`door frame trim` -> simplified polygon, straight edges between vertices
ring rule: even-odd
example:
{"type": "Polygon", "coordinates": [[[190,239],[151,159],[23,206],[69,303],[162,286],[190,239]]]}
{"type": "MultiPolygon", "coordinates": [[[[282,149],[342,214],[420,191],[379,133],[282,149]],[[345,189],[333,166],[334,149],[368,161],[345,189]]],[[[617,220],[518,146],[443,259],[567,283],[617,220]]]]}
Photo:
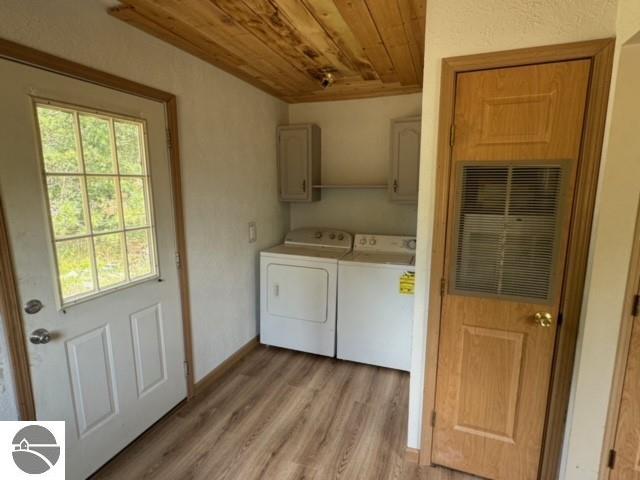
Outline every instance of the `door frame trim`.
{"type": "Polygon", "coordinates": [[[602,480],[608,479],[611,471],[607,466],[609,451],[615,447],[615,442],[619,421],[619,417],[623,391],[634,324],[638,318],[633,316],[634,302],[634,296],[640,289],[640,208],[638,208],[633,240],[632,254],[630,259],[623,308],[622,316],[617,347],[614,371],[608,407],[598,478],[602,480]]]}
{"type": "MultiPolygon", "coordinates": [[[[185,357],[187,364],[186,380],[187,384],[187,398],[191,399],[195,393],[194,384],[193,353],[187,253],[181,174],[181,168],[178,129],[177,99],[174,94],[133,81],[20,44],[0,37],[0,59],[8,60],[111,89],[162,103],[165,105],[167,134],[169,139],[169,156],[176,236],[176,248],[180,259],[178,271],[181,302],[185,357]]],[[[12,254],[7,242],[8,238],[3,212],[0,212],[0,280],[0,286],[7,295],[0,295],[0,307],[4,315],[8,341],[16,385],[16,392],[22,420],[36,420],[35,404],[30,373],[29,362],[12,254]]]]}
{"type": "Polygon", "coordinates": [[[589,41],[447,58],[442,60],[439,121],[437,144],[436,195],[427,318],[428,328],[423,400],[420,463],[426,465],[432,462],[433,428],[430,421],[434,412],[441,316],[441,280],[444,276],[444,267],[447,217],[450,194],[451,155],[450,136],[454,112],[457,75],[464,72],[584,59],[592,61],[576,185],[576,195],[571,214],[571,230],[565,268],[566,275],[560,304],[563,315],[563,323],[557,334],[539,474],[539,478],[556,478],[559,469],[571,384],[573,367],[588,256],[592,222],[604,133],[615,42],[614,37],[589,41]]]}
{"type": "Polygon", "coordinates": [[[19,415],[22,420],[35,420],[35,405],[32,390],[31,378],[29,369],[28,356],[24,327],[22,320],[20,304],[15,279],[12,253],[8,235],[2,202],[0,197],[0,313],[4,319],[7,342],[15,386],[16,397],[19,415]]]}

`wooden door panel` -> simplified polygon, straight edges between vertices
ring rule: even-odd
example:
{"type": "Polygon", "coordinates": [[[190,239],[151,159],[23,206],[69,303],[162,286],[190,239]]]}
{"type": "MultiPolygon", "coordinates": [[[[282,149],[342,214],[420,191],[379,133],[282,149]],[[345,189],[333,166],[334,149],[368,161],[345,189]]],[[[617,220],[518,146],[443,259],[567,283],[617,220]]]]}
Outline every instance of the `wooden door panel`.
{"type": "Polygon", "coordinates": [[[455,110],[455,142],[453,146],[445,262],[446,287],[442,303],[441,327],[436,386],[436,419],[434,427],[432,459],[437,464],[496,480],[534,480],[538,474],[566,253],[590,68],[589,61],[574,61],[465,73],[458,75],[455,110]],[[537,312],[550,314],[553,323],[542,327],[534,318],[537,312]]]}
{"type": "Polygon", "coordinates": [[[453,430],[462,431],[483,437],[515,444],[515,420],[521,380],[524,340],[524,334],[491,328],[486,328],[463,325],[460,349],[460,379],[458,391],[458,403],[457,420],[453,430]],[[500,381],[487,388],[494,378],[500,381]]]}
{"type": "MultiPolygon", "coordinates": [[[[443,308],[442,342],[439,362],[436,399],[437,413],[434,431],[433,463],[466,471],[489,478],[535,478],[540,449],[551,362],[551,355],[536,355],[540,351],[550,351],[553,347],[555,324],[547,330],[540,327],[532,319],[532,312],[547,311],[549,306],[475,297],[457,298],[447,295],[443,308]],[[497,311],[500,318],[496,321],[497,311]]],[[[552,311],[555,319],[558,312],[552,311]]]]}
{"type": "Polygon", "coordinates": [[[615,442],[616,457],[615,466],[610,475],[610,480],[640,480],[640,330],[637,316],[632,331],[620,407],[615,442]]]}
{"type": "Polygon", "coordinates": [[[485,99],[482,111],[482,122],[479,131],[479,145],[538,143],[548,143],[551,139],[552,128],[555,118],[551,118],[558,97],[555,90],[543,93],[517,96],[495,97],[485,99]]]}
{"type": "Polygon", "coordinates": [[[546,160],[568,159],[578,158],[587,90],[590,60],[576,61],[465,73],[458,76],[455,117],[456,133],[454,154],[456,158],[470,160],[524,160],[529,159],[546,160]]]}

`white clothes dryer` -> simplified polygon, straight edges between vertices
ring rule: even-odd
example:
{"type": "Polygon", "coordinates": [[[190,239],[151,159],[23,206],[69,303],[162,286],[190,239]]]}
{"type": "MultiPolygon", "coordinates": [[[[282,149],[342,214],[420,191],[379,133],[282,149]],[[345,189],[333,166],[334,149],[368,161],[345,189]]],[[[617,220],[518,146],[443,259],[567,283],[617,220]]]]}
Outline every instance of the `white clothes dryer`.
{"type": "Polygon", "coordinates": [[[344,231],[314,228],[305,228],[291,231],[286,235],[285,242],[281,245],[262,251],[260,255],[260,341],[264,344],[328,356],[335,356],[338,265],[338,260],[351,251],[353,242],[352,235],[344,231]]]}

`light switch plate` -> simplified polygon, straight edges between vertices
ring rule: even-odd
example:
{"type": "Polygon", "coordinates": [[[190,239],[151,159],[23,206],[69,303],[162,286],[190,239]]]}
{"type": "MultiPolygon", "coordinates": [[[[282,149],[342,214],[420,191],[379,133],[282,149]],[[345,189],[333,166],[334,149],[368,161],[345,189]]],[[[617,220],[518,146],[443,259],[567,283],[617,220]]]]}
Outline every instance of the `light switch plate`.
{"type": "Polygon", "coordinates": [[[257,228],[256,223],[257,222],[253,221],[249,223],[249,243],[255,243],[257,239],[257,228]]]}

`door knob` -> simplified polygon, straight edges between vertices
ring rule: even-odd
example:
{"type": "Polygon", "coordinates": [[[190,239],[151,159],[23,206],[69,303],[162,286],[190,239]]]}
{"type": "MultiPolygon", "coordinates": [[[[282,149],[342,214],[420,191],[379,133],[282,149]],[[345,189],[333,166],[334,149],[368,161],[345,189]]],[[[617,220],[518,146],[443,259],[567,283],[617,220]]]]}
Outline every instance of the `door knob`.
{"type": "Polygon", "coordinates": [[[553,318],[551,314],[547,312],[537,312],[534,317],[534,318],[536,322],[539,326],[547,328],[547,327],[551,327],[553,323],[553,318]]]}
{"type": "Polygon", "coordinates": [[[51,336],[48,330],[43,328],[35,329],[31,334],[29,339],[31,343],[36,344],[45,344],[49,342],[51,338],[51,336]]]}
{"type": "Polygon", "coordinates": [[[32,299],[28,301],[27,301],[24,307],[24,309],[25,313],[30,314],[30,315],[35,314],[42,310],[43,306],[42,302],[40,300],[36,299],[32,299]]]}

